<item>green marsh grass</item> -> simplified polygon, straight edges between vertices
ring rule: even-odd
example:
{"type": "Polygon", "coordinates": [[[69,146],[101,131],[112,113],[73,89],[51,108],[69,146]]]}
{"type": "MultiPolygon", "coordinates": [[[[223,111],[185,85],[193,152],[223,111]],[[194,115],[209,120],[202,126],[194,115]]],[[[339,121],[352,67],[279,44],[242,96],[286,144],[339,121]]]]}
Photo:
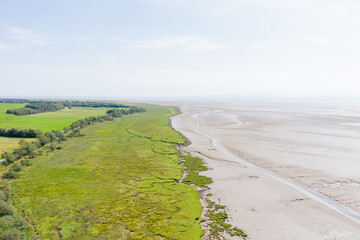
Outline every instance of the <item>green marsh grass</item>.
{"type": "Polygon", "coordinates": [[[33,237],[44,239],[185,239],[199,239],[204,232],[200,227],[200,219],[201,207],[197,191],[190,185],[179,182],[185,167],[179,164],[179,156],[176,149],[176,144],[182,144],[186,141],[175,131],[170,127],[167,116],[176,113],[175,108],[155,106],[145,106],[148,112],[125,117],[111,122],[99,123],[81,130],[86,135],[63,142],[60,150],[48,151],[31,160],[31,166],[22,167],[17,180],[8,180],[7,185],[14,197],[10,201],[24,215],[33,231],[33,237]]]}

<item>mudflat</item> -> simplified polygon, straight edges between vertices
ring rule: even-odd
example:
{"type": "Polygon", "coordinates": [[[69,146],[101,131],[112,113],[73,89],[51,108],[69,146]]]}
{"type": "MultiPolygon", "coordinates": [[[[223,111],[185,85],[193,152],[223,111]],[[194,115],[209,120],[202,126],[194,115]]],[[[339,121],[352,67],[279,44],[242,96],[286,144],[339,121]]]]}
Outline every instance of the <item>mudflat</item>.
{"type": "Polygon", "coordinates": [[[360,103],[356,102],[255,101],[215,101],[195,100],[193,101],[169,101],[161,104],[176,105],[181,108],[182,114],[172,118],[172,126],[190,139],[192,143],[186,150],[203,158],[211,169],[204,174],[213,178],[214,183],[210,185],[214,200],[218,199],[227,206],[232,223],[244,229],[248,234],[250,239],[260,240],[267,239],[340,239],[353,240],[360,239],[360,103]]]}

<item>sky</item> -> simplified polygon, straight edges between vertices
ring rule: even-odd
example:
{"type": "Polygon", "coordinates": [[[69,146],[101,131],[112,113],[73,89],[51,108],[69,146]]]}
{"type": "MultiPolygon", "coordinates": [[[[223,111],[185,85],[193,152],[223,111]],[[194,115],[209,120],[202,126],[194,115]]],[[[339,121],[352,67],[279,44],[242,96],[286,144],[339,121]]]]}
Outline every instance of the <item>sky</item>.
{"type": "Polygon", "coordinates": [[[241,97],[316,98],[320,97],[350,98],[360,98],[360,1],[354,0],[139,0],[0,0],[0,97],[112,97],[119,98],[142,97],[241,97]]]}

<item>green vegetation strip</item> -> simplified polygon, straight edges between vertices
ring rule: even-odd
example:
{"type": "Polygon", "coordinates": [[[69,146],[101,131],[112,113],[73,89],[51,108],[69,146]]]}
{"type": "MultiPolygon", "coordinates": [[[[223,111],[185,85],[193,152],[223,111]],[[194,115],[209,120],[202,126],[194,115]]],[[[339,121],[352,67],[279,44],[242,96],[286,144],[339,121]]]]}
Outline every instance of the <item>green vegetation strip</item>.
{"type": "Polygon", "coordinates": [[[208,177],[199,174],[200,171],[205,171],[208,169],[207,168],[204,164],[202,159],[197,157],[182,155],[182,157],[184,160],[183,162],[186,167],[188,171],[184,179],[183,180],[184,183],[197,185],[197,186],[201,187],[206,188],[208,184],[212,183],[212,179],[208,177]]]}
{"type": "Polygon", "coordinates": [[[46,147],[42,155],[12,169],[19,176],[16,180],[8,179],[5,184],[9,194],[13,196],[9,200],[26,219],[30,225],[34,238],[51,239],[199,239],[203,232],[199,223],[201,208],[196,190],[189,185],[179,182],[185,167],[180,165],[175,143],[183,145],[184,139],[168,125],[167,115],[175,113],[173,108],[154,106],[146,106],[148,112],[125,117],[110,122],[98,123],[85,128],[80,132],[83,137],[73,138],[61,143],[61,149],[46,147]]]}
{"type": "Polygon", "coordinates": [[[225,210],[225,206],[223,205],[217,204],[209,199],[206,199],[207,205],[207,209],[206,218],[208,222],[208,226],[210,231],[209,235],[209,239],[219,240],[226,239],[224,234],[228,234],[232,237],[237,236],[239,236],[244,238],[248,236],[240,229],[236,227],[232,227],[232,225],[228,223],[227,224],[228,216],[225,210]]]}
{"type": "Polygon", "coordinates": [[[9,195],[5,194],[4,192],[0,192],[0,240],[21,240],[30,238],[30,230],[22,218],[14,209],[8,202],[9,195]]]}
{"type": "MultiPolygon", "coordinates": [[[[226,239],[226,235],[233,237],[235,236],[244,238],[248,236],[242,231],[242,230],[227,223],[228,216],[225,210],[225,206],[216,203],[212,201],[208,198],[204,197],[206,201],[206,209],[205,218],[206,225],[209,230],[208,237],[209,239],[218,240],[222,240],[226,239]]],[[[212,183],[212,179],[208,177],[199,174],[199,172],[208,170],[201,158],[187,155],[182,155],[183,163],[186,167],[187,171],[186,175],[182,182],[192,185],[195,185],[205,190],[208,188],[208,184],[212,183]]],[[[213,195],[209,192],[206,197],[210,197],[213,195]]]]}

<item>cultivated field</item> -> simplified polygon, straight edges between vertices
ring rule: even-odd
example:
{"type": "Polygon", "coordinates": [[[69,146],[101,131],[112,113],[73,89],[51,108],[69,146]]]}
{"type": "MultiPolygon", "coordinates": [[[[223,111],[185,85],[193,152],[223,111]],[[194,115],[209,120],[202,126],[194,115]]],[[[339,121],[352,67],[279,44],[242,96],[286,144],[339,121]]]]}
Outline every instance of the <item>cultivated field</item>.
{"type": "MultiPolygon", "coordinates": [[[[110,122],[98,123],[82,130],[84,137],[70,139],[60,144],[61,148],[54,151],[47,150],[42,155],[31,160],[31,166],[25,167],[19,172],[20,177],[7,183],[13,196],[11,201],[27,220],[33,230],[33,238],[46,239],[199,239],[203,232],[199,225],[201,208],[197,192],[193,187],[179,182],[184,167],[180,164],[175,143],[184,143],[184,139],[168,125],[167,116],[176,113],[175,109],[168,107],[146,106],[148,112],[125,117],[110,122]]],[[[73,109],[50,113],[44,113],[14,120],[21,126],[39,126],[44,131],[66,127],[77,118],[95,114],[91,110],[73,109]],[[53,119],[53,123],[48,123],[49,119],[53,119]]],[[[1,122],[7,122],[2,117],[1,122]]]]}

